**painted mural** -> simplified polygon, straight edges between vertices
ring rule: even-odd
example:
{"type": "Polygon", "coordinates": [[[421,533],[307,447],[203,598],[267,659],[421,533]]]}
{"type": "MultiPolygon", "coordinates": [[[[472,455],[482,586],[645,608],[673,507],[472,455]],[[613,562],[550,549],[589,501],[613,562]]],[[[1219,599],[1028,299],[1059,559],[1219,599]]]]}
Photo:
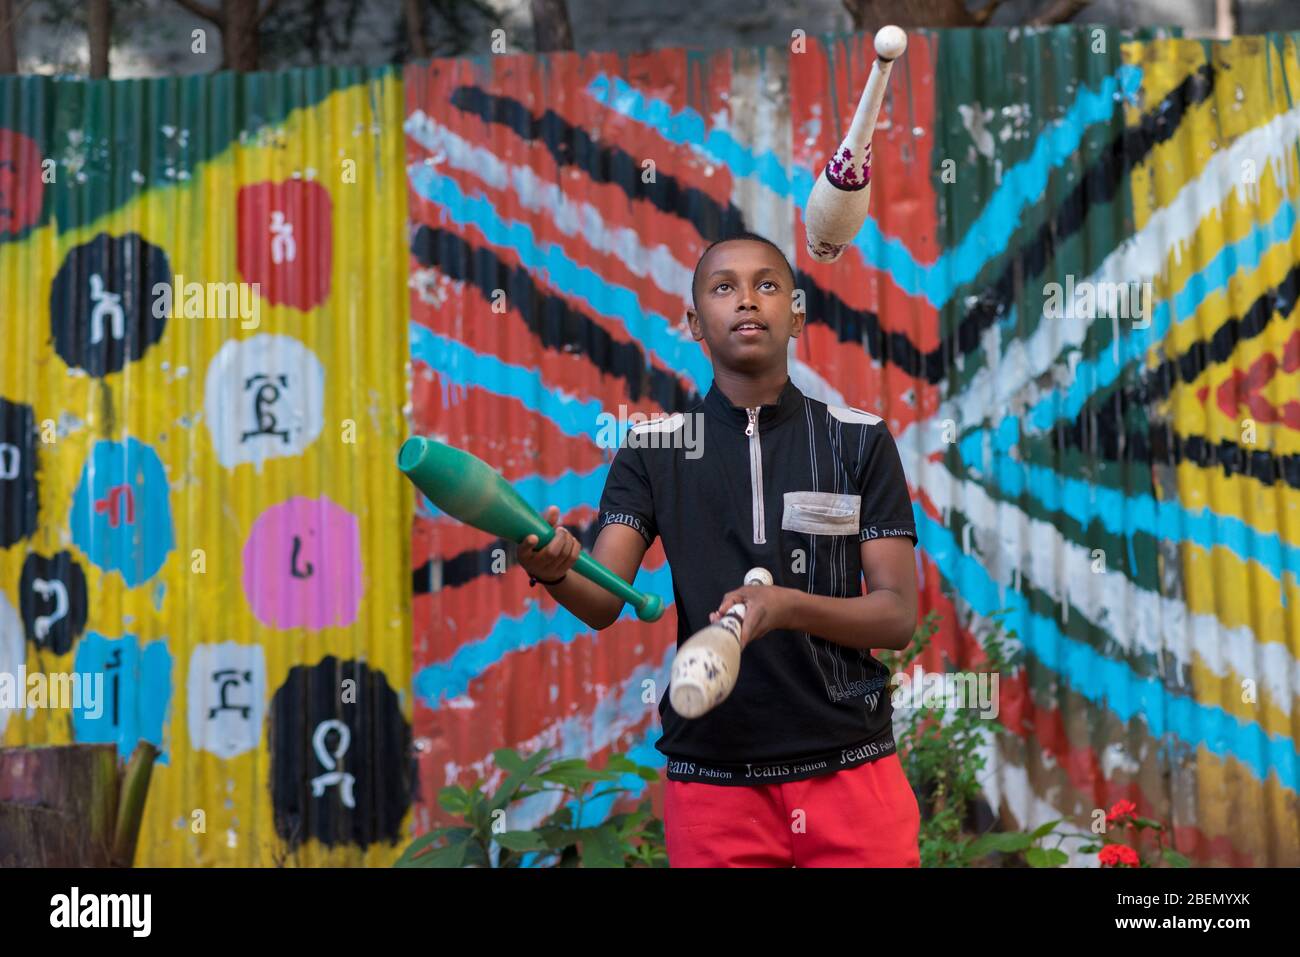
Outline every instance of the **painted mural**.
{"type": "MultiPolygon", "coordinates": [[[[434,435],[488,460],[536,506],[556,504],[587,546],[609,460],[607,416],[681,409],[710,387],[710,361],[683,327],[692,268],[707,242],[741,228],[769,235],[791,257],[810,320],[790,366],[805,393],[882,414],[898,441],[915,498],[924,607],[942,617],[925,669],[975,667],[996,612],[1019,639],[1019,668],[1001,679],[1001,720],[1012,733],[988,740],[985,792],[992,807],[1022,827],[1132,799],[1142,814],[1172,821],[1178,848],[1200,864],[1300,865],[1295,703],[1300,679],[1300,325],[1296,319],[1300,37],[1280,34],[1210,43],[1095,29],[917,32],[895,71],[873,147],[873,219],[837,264],[819,265],[804,254],[801,208],[870,71],[869,35],[799,38],[788,48],[438,60],[391,71],[327,70],[96,85],[36,78],[0,82],[0,492],[0,668],[104,674],[102,712],[0,711],[3,743],[153,740],[163,748],[140,849],[140,864],[389,864],[406,839],[446,820],[437,789],[495,775],[493,749],[547,747],[596,761],[616,751],[659,767],[657,699],[666,687],[676,622],[623,619],[598,635],[528,584],[507,544],[449,520],[404,484],[392,460],[408,430],[434,435]]],[[[635,584],[671,597],[671,576],[656,542],[635,584]]],[[[536,797],[510,825],[524,828],[553,809],[536,797]]],[[[583,805],[593,819],[608,813],[614,798],[583,805]]]]}
{"type": "Polygon", "coordinates": [[[0,670],[104,676],[98,701],[88,690],[78,708],[0,710],[4,745],[107,741],[125,757],[142,737],[161,748],[136,859],[140,866],[386,864],[417,793],[411,743],[409,572],[411,500],[390,453],[403,436],[404,357],[390,330],[406,321],[405,271],[402,264],[401,82],[395,71],[323,71],[90,84],[25,76],[0,85],[0,317],[6,342],[0,361],[2,493],[0,552],[0,670]]]}
{"type": "MultiPolygon", "coordinates": [[[[1298,682],[1297,381],[1296,269],[1297,38],[1255,36],[1220,45],[1079,29],[919,33],[896,68],[874,144],[873,215],[853,249],[829,267],[804,254],[801,209],[820,165],[839,141],[870,67],[869,36],[808,41],[804,48],[441,62],[406,69],[413,423],[489,460],[537,505],[556,504],[587,545],[610,454],[601,444],[601,412],[678,410],[710,386],[710,363],[683,328],[692,268],[708,242],[740,227],[769,235],[793,260],[810,321],[792,356],[792,376],[806,393],[883,415],[900,443],[916,502],[925,608],[943,615],[926,670],[976,666],[995,611],[1020,640],[1022,665],[1001,683],[1005,737],[986,746],[988,802],[1021,827],[1088,813],[1122,798],[1173,823],[1178,847],[1201,864],[1300,864],[1293,702],[1298,682]]],[[[502,543],[457,526],[421,502],[414,537],[414,689],[423,786],[492,775],[491,751],[505,743],[597,758],[617,750],[658,766],[656,705],[642,691],[665,688],[676,625],[624,619],[598,636],[501,566],[502,543]]],[[[671,596],[661,545],[654,544],[636,585],[671,596]]]]}

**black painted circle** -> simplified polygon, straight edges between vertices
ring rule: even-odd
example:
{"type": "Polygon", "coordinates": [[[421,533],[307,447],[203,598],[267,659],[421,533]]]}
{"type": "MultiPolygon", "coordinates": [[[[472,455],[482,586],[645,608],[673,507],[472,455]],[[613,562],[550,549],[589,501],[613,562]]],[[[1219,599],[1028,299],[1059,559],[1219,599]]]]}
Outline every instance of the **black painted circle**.
{"type": "Polygon", "coordinates": [[[37,480],[37,438],[34,409],[29,405],[16,403],[0,398],[0,547],[9,547],[33,534],[37,526],[39,495],[37,480]]]}
{"type": "Polygon", "coordinates": [[[164,293],[153,289],[159,282],[170,287],[173,280],[165,252],[133,232],[115,237],[103,232],[90,241],[69,251],[53,280],[50,296],[51,333],[56,351],[70,367],[80,368],[97,377],[120,371],[128,361],[137,360],[161,338],[167,320],[164,293]],[[102,309],[96,322],[97,303],[110,304],[115,300],[122,313],[121,334],[118,338],[110,309],[102,309]]]}
{"type": "Polygon", "coordinates": [[[87,585],[84,570],[69,551],[61,551],[52,556],[29,554],[22,567],[18,588],[20,611],[27,638],[39,647],[60,655],[68,653],[85,628],[87,617],[87,585]],[[54,617],[62,609],[63,615],[43,629],[38,628],[39,621],[54,617]],[[60,589],[65,601],[59,601],[60,589]]]}
{"type": "Polygon", "coordinates": [[[314,666],[295,666],[273,697],[270,712],[271,787],[275,830],[292,849],[313,837],[328,847],[347,844],[363,848],[382,841],[394,843],[402,837],[401,824],[415,793],[416,772],[411,729],[402,714],[399,699],[382,672],[370,669],[364,662],[341,661],[330,655],[314,666]],[[322,721],[340,721],[349,728],[350,742],[345,753],[334,759],[341,735],[330,728],[322,739],[336,767],[321,765],[312,740],[322,721]],[[353,809],[345,806],[340,784],[325,785],[320,796],[313,793],[312,780],[333,770],[352,774],[353,809]],[[355,693],[343,701],[346,680],[355,680],[355,693]]]}

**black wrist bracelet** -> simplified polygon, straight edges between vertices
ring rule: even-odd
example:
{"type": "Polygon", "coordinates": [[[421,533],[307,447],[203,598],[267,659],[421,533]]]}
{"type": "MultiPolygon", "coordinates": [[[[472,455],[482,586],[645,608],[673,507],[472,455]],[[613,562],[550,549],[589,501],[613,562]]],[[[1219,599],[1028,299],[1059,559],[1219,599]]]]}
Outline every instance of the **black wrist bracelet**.
{"type": "Polygon", "coordinates": [[[563,581],[567,576],[567,572],[560,577],[560,578],[550,581],[534,577],[530,573],[529,580],[529,587],[532,587],[539,583],[546,585],[554,585],[563,581]]]}

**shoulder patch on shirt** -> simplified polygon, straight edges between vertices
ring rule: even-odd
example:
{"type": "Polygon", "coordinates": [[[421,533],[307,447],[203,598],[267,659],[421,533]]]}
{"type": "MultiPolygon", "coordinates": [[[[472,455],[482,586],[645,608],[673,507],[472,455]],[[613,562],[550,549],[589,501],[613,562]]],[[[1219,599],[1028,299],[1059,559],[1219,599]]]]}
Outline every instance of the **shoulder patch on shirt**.
{"type": "Polygon", "coordinates": [[[675,413],[669,416],[656,419],[646,422],[632,425],[630,430],[639,434],[644,433],[656,432],[669,433],[681,428],[685,421],[683,413],[675,413]]]}
{"type": "Polygon", "coordinates": [[[827,405],[828,412],[837,419],[843,422],[871,425],[879,424],[883,418],[853,407],[843,407],[831,405],[827,405]]]}

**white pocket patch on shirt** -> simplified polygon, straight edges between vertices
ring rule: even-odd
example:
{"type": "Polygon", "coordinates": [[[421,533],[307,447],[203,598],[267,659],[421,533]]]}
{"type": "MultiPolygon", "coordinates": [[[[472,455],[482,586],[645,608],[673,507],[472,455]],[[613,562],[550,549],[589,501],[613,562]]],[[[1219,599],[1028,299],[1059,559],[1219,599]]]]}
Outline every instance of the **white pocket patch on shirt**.
{"type": "Polygon", "coordinates": [[[784,507],[781,527],[786,530],[811,534],[856,535],[859,529],[861,495],[824,492],[800,491],[784,493],[784,507]]]}

